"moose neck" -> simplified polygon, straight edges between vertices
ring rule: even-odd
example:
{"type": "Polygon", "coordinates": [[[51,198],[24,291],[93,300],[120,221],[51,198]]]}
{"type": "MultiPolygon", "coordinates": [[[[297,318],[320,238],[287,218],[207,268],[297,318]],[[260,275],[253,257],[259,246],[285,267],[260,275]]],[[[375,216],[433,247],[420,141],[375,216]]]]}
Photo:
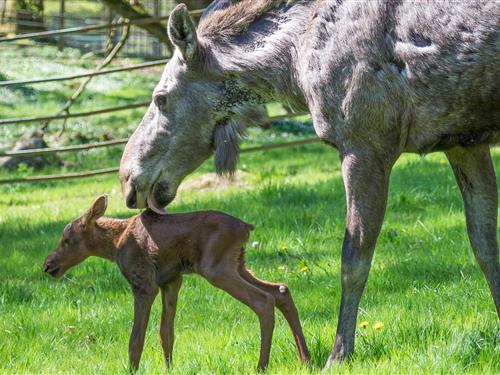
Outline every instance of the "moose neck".
{"type": "Polygon", "coordinates": [[[108,218],[99,218],[96,223],[97,227],[92,241],[93,255],[113,261],[116,261],[118,250],[118,244],[129,222],[129,218],[124,220],[108,218]]]}
{"type": "Polygon", "coordinates": [[[297,64],[301,38],[309,17],[310,9],[306,3],[299,2],[292,6],[284,5],[266,13],[252,22],[240,34],[234,35],[230,38],[215,34],[208,37],[209,46],[223,74],[227,76],[230,83],[238,85],[239,92],[247,92],[251,102],[266,102],[270,100],[277,100],[289,104],[291,108],[299,111],[307,109],[304,96],[297,81],[297,64]]]}

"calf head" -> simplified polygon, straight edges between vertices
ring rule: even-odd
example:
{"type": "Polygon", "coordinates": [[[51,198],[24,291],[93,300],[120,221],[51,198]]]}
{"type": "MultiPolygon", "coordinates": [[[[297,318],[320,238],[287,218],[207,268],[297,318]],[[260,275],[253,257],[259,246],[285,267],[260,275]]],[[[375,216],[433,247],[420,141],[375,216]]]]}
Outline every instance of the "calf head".
{"type": "Polygon", "coordinates": [[[44,262],[44,271],[54,277],[60,277],[70,268],[80,263],[88,257],[92,255],[95,246],[94,235],[97,227],[95,221],[104,214],[107,207],[107,196],[103,195],[96,199],[92,206],[88,209],[86,213],[70,223],[65,227],[59,243],[56,248],[49,253],[44,262]]]}

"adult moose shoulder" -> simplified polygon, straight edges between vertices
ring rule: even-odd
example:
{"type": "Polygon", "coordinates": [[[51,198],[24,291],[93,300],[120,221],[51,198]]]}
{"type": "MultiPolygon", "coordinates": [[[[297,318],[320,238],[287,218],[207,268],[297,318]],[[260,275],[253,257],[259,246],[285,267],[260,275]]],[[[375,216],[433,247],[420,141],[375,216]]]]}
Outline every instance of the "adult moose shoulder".
{"type": "Polygon", "coordinates": [[[353,353],[358,306],[368,275],[377,238],[380,232],[387,200],[389,177],[394,163],[403,152],[425,153],[444,150],[451,164],[464,199],[468,233],[477,260],[488,282],[497,310],[500,316],[500,269],[497,238],[497,186],[488,145],[500,142],[500,1],[445,2],[324,0],[320,1],[251,0],[215,2],[196,28],[183,4],[173,10],[167,30],[176,50],[153,94],[151,105],[126,147],[121,164],[120,176],[127,206],[159,210],[173,200],[180,181],[214,152],[216,165],[220,172],[234,167],[238,151],[238,136],[241,131],[233,120],[245,105],[280,99],[300,110],[310,110],[318,137],[339,150],[347,199],[347,226],[342,248],[341,305],[335,342],[327,366],[353,353]]]}

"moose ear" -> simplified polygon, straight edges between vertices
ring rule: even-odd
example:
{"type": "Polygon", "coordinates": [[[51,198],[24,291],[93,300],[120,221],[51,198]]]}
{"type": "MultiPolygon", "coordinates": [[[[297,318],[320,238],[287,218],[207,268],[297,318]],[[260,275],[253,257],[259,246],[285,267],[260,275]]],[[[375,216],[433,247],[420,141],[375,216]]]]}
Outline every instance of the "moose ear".
{"type": "Polygon", "coordinates": [[[108,200],[108,196],[106,195],[100,195],[94,202],[89,210],[85,213],[84,218],[85,223],[89,223],[96,220],[104,215],[105,212],[107,208],[108,200]]]}
{"type": "Polygon", "coordinates": [[[188,61],[192,59],[196,52],[198,45],[196,30],[194,23],[189,14],[187,6],[184,4],[178,4],[171,13],[168,22],[168,34],[172,44],[180,50],[184,59],[188,61]]]}

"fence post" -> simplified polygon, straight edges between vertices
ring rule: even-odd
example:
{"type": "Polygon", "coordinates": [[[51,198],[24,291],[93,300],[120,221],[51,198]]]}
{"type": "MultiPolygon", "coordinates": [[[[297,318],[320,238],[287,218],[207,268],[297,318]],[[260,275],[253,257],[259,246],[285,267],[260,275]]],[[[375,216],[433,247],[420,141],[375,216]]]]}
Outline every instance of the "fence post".
{"type": "MultiPolygon", "coordinates": [[[[60,0],[60,4],[59,21],[59,27],[60,29],[64,29],[65,17],[65,0],[60,0]]],[[[59,38],[58,43],[58,47],[59,51],[62,51],[64,47],[64,35],[60,35],[59,38]]]]}
{"type": "MultiPolygon", "coordinates": [[[[152,38],[148,35],[146,39],[146,43],[148,39],[153,41],[153,54],[156,58],[157,57],[161,56],[161,46],[160,41],[156,38],[152,38]]],[[[160,9],[160,4],[158,0],[154,0],[153,7],[153,11],[154,17],[159,17],[161,12],[160,9]]]]}
{"type": "Polygon", "coordinates": [[[1,16],[0,23],[4,23],[5,15],[6,15],[7,5],[7,0],[3,0],[2,11],[1,16]]]}
{"type": "MultiPolygon", "coordinates": [[[[104,51],[104,55],[106,56],[110,53],[112,49],[114,44],[115,34],[115,30],[114,28],[110,28],[107,33],[106,38],[106,44],[103,50],[104,51]]],[[[114,15],[113,14],[112,10],[108,7],[104,5],[103,5],[105,12],[105,17],[107,18],[107,22],[108,24],[112,24],[114,15]]]]}

